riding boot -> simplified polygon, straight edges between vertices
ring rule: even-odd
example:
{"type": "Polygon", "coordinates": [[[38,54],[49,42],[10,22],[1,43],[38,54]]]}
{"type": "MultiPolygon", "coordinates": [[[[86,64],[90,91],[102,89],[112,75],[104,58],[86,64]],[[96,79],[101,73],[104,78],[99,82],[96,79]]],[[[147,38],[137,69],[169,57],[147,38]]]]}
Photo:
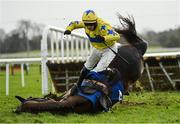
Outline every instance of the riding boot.
{"type": "Polygon", "coordinates": [[[78,87],[82,85],[81,84],[84,79],[89,72],[91,70],[89,70],[84,66],[81,71],[80,74],[79,78],[77,82],[77,85],[78,87]]]}

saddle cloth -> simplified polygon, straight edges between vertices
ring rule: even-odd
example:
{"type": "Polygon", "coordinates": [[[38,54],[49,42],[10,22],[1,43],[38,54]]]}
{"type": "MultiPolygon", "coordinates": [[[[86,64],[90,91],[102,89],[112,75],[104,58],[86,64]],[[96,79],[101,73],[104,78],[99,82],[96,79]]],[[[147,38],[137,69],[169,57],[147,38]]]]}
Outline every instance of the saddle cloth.
{"type": "Polygon", "coordinates": [[[104,84],[100,82],[92,80],[84,80],[81,85],[81,87],[82,88],[78,89],[77,95],[79,95],[86,98],[87,99],[92,103],[94,109],[96,106],[97,102],[101,102],[100,103],[106,112],[112,105],[112,103],[115,103],[122,100],[123,98],[123,94],[124,88],[122,82],[120,82],[120,81],[114,84],[110,89],[104,84]],[[100,88],[102,89],[100,90],[98,90],[97,87],[100,88]],[[99,85],[99,87],[97,86],[95,85],[99,85]]]}

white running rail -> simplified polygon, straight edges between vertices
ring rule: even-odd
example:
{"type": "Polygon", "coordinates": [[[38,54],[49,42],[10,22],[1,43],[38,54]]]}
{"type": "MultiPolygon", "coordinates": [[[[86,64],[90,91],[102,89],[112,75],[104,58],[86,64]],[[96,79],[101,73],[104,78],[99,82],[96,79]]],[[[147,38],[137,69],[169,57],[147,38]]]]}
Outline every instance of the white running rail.
{"type": "MultiPolygon", "coordinates": [[[[25,86],[24,76],[23,65],[26,63],[30,63],[28,64],[34,63],[38,63],[42,62],[42,58],[18,58],[14,59],[0,59],[0,66],[5,65],[6,69],[6,94],[8,97],[9,93],[9,81],[10,83],[9,78],[9,65],[14,64],[21,64],[21,83],[22,87],[25,86]]],[[[180,55],[180,52],[170,52],[166,53],[146,53],[144,56],[144,58],[153,57],[167,57],[180,55]]],[[[44,88],[43,80],[49,80],[47,79],[43,79],[44,78],[48,78],[46,77],[43,75],[42,74],[42,88],[44,88]]],[[[47,89],[42,89],[42,94],[43,94],[45,90],[48,91],[48,86],[47,88],[46,86],[47,89]]],[[[64,61],[66,61],[70,59],[66,57],[65,58],[64,56],[64,61]]],[[[52,60],[52,58],[48,57],[46,61],[48,60],[52,60]]],[[[179,69],[180,67],[180,61],[178,61],[179,69]]],[[[61,56],[59,59],[60,60],[62,60],[61,56]]],[[[82,60],[80,61],[83,61],[82,56],[81,58],[82,60]]],[[[49,72],[44,72],[47,73],[49,72]]],[[[47,81],[46,83],[48,83],[47,81]]],[[[45,67],[46,69],[46,66],[45,67]]]]}
{"type": "Polygon", "coordinates": [[[1,66],[5,65],[6,73],[6,96],[10,95],[9,94],[9,81],[10,83],[9,78],[9,70],[10,70],[9,66],[15,64],[20,64],[21,66],[21,84],[23,88],[25,86],[24,73],[24,64],[27,63],[36,63],[41,61],[41,58],[19,58],[17,59],[0,59],[0,66],[1,66]]]}

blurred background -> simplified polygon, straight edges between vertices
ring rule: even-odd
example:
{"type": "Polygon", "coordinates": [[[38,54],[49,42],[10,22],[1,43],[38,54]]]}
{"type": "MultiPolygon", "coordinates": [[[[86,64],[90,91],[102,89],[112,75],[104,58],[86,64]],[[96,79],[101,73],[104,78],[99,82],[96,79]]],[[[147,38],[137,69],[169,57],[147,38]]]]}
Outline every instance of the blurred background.
{"type": "MultiPolygon", "coordinates": [[[[0,58],[8,58],[31,57],[40,57],[40,44],[42,32],[46,25],[53,25],[61,28],[65,28],[69,23],[70,21],[81,20],[82,13],[87,9],[93,9],[97,14],[101,18],[102,18],[114,26],[119,25],[119,21],[116,15],[117,12],[125,16],[131,15],[135,18],[137,33],[138,31],[139,35],[148,41],[150,46],[147,52],[156,52],[179,51],[180,43],[180,0],[110,0],[86,0],[88,1],[80,0],[16,0],[0,0],[0,58]]],[[[77,30],[74,32],[84,33],[83,30],[77,30]]]]}

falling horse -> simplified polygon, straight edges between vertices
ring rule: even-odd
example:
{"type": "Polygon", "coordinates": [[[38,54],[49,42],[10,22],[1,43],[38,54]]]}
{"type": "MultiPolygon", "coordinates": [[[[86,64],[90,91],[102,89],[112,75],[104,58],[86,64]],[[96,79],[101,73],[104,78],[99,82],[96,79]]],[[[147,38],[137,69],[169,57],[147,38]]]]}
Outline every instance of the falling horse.
{"type": "Polygon", "coordinates": [[[21,101],[21,105],[17,107],[17,112],[29,112],[36,113],[41,112],[62,113],[75,112],[79,113],[94,112],[102,111],[103,110],[108,111],[114,104],[123,99],[123,95],[127,92],[129,84],[135,83],[141,75],[143,70],[143,61],[142,57],[146,51],[147,47],[147,43],[139,37],[137,35],[135,27],[135,23],[133,17],[125,18],[119,14],[118,16],[121,23],[122,28],[115,28],[115,30],[125,38],[129,44],[125,45],[121,45],[118,47],[118,51],[116,56],[113,60],[109,66],[110,68],[100,73],[101,80],[94,80],[94,75],[90,72],[82,82],[81,86],[79,87],[75,85],[61,98],[56,97],[54,98],[31,98],[25,99],[19,96],[16,96],[17,99],[21,101]],[[126,61],[121,58],[123,57],[126,61]]]}

